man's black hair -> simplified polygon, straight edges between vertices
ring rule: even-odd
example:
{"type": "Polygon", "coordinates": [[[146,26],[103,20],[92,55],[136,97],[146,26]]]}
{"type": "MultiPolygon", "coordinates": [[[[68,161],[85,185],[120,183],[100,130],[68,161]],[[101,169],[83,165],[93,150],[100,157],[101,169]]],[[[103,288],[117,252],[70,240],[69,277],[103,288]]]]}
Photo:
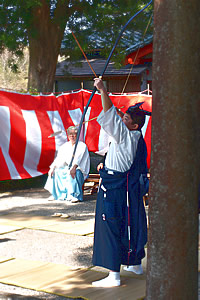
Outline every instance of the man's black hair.
{"type": "Polygon", "coordinates": [[[145,115],[147,115],[151,116],[151,112],[141,109],[140,106],[145,103],[143,102],[139,102],[134,105],[129,107],[126,113],[130,115],[133,122],[131,123],[134,124],[138,124],[138,130],[141,130],[145,122],[145,115]]]}
{"type": "Polygon", "coordinates": [[[129,109],[125,112],[128,114],[129,114],[132,120],[132,124],[138,124],[138,126],[139,126],[137,130],[141,130],[141,129],[143,126],[145,122],[145,113],[141,110],[139,108],[135,108],[133,109],[129,109]]]}

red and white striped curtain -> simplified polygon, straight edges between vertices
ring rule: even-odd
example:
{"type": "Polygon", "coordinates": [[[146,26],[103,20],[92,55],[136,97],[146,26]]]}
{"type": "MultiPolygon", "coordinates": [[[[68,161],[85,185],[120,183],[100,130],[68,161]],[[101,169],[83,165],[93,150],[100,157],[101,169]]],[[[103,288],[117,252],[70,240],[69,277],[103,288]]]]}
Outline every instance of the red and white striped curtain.
{"type": "MultiPolygon", "coordinates": [[[[65,130],[70,126],[79,124],[84,108],[92,92],[85,90],[78,90],[80,91],[62,94],[58,96],[52,95],[45,96],[43,95],[37,96],[4,91],[0,91],[0,180],[17,179],[23,179],[38,176],[47,173],[50,165],[54,159],[57,150],[67,139],[65,130]],[[63,131],[59,135],[49,138],[51,134],[58,131],[63,131]]],[[[80,138],[87,144],[89,151],[93,152],[102,153],[107,146],[108,139],[105,133],[95,119],[88,121],[98,116],[102,109],[100,94],[96,93],[91,102],[85,117],[85,122],[83,126],[80,138]]],[[[143,109],[151,111],[152,101],[152,96],[137,93],[133,94],[116,95],[110,94],[114,105],[119,108],[123,106],[122,111],[125,112],[129,106],[139,102],[144,102],[143,109]]],[[[150,164],[151,138],[151,117],[147,116],[145,125],[142,130],[147,145],[148,153],[147,163],[149,168],[150,164]]]]}

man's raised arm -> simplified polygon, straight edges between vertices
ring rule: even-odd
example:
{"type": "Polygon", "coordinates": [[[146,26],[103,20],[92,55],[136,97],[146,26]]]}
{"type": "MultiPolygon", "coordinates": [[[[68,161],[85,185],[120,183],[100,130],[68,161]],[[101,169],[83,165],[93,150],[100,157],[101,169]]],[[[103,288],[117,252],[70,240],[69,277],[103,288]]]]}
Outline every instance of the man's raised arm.
{"type": "Polygon", "coordinates": [[[102,105],[104,112],[108,111],[112,106],[113,104],[110,98],[107,93],[107,91],[104,85],[102,80],[100,78],[96,78],[94,79],[95,83],[94,81],[94,86],[98,89],[101,94],[102,105]]]}

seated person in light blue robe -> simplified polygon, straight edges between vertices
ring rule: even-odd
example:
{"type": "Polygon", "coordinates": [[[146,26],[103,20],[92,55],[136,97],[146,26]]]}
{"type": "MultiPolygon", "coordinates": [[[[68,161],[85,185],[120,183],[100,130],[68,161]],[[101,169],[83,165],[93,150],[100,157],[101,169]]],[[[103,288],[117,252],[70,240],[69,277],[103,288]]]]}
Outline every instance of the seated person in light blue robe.
{"type": "Polygon", "coordinates": [[[68,166],[71,160],[73,153],[77,135],[77,128],[72,126],[67,129],[68,141],[62,145],[58,150],[57,156],[51,165],[48,174],[48,178],[44,188],[50,192],[55,200],[66,200],[75,203],[83,200],[83,193],[82,188],[84,181],[88,176],[90,168],[90,159],[88,149],[85,143],[79,141],[78,143],[73,162],[73,166],[69,169],[68,166]]]}

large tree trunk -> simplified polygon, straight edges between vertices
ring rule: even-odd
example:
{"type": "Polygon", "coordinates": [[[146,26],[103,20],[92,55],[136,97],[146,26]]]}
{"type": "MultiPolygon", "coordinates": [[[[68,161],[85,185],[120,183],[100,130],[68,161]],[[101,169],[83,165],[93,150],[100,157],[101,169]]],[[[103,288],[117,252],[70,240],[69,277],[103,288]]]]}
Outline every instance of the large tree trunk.
{"type": "Polygon", "coordinates": [[[41,0],[41,6],[35,7],[32,11],[33,18],[28,32],[29,38],[29,52],[30,54],[29,67],[28,90],[36,90],[43,93],[49,93],[53,91],[53,89],[55,74],[57,61],[64,33],[66,23],[67,17],[67,12],[66,1],[58,1],[58,5],[55,11],[55,15],[52,17],[50,17],[50,9],[49,5],[46,0],[41,0]]]}
{"type": "Polygon", "coordinates": [[[200,182],[200,99],[199,95],[200,79],[199,71],[200,63],[200,0],[181,1],[175,0],[154,0],[154,38],[153,61],[153,105],[152,128],[152,152],[149,218],[150,218],[147,265],[147,300],[196,300],[198,291],[198,186],[200,182]]]}

